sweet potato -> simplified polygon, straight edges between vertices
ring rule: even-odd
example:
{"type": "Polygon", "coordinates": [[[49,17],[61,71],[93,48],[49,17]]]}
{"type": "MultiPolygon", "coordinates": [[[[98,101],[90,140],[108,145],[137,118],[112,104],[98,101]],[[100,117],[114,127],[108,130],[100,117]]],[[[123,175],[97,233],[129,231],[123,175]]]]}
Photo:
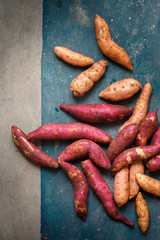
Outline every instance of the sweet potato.
{"type": "Polygon", "coordinates": [[[160,197],[160,181],[148,176],[144,174],[137,173],[136,176],[136,180],[140,187],[147,192],[152,194],[158,197],[160,197]]]}
{"type": "Polygon", "coordinates": [[[91,89],[95,82],[97,82],[102,76],[105,72],[107,65],[107,61],[103,60],[99,61],[94,64],[89,68],[80,74],[71,82],[70,89],[71,93],[76,97],[78,97],[82,96],[91,89]]]}
{"type": "Polygon", "coordinates": [[[122,168],[115,176],[114,183],[114,197],[116,204],[117,202],[118,207],[120,207],[124,205],[128,200],[129,198],[129,168],[127,167],[122,168]]]}
{"type": "Polygon", "coordinates": [[[141,85],[137,80],[130,78],[126,79],[124,79],[113,83],[106,88],[102,91],[100,92],[99,97],[107,100],[114,101],[119,101],[127,99],[131,97],[137,93],[141,88],[141,85]]]}
{"type": "Polygon", "coordinates": [[[54,51],[57,56],[61,59],[70,64],[75,66],[84,67],[88,66],[94,63],[94,59],[91,58],[83,55],[79,53],[73,51],[65,47],[60,46],[56,46],[55,48],[54,46],[54,51]]]}
{"type": "MultiPolygon", "coordinates": [[[[158,122],[157,111],[150,111],[142,121],[139,126],[137,135],[135,139],[135,146],[146,146],[151,136],[153,135],[157,128],[158,124],[158,122]]],[[[143,161],[137,161],[130,165],[130,196],[129,198],[131,199],[137,195],[140,189],[135,178],[136,173],[139,173],[144,174],[144,166],[143,161]]]]}
{"type": "Polygon", "coordinates": [[[119,121],[129,116],[133,111],[134,110],[130,107],[119,105],[103,104],[99,103],[101,104],[86,104],[72,105],[60,104],[60,108],[75,117],[85,122],[99,123],[114,122],[119,121]]]}
{"type": "MultiPolygon", "coordinates": [[[[117,135],[112,141],[109,146],[106,154],[109,159],[112,164],[114,160],[132,141],[133,141],[136,136],[138,128],[138,126],[134,124],[130,124],[120,131],[117,135]]],[[[126,167],[122,169],[115,175],[114,184],[114,196],[116,203],[120,206],[124,205],[128,200],[129,198],[129,171],[128,167],[126,167]]]]}
{"type": "Polygon", "coordinates": [[[64,149],[64,151],[60,154],[58,158],[58,162],[63,161],[70,161],[87,157],[89,156],[90,159],[97,165],[107,170],[108,169],[111,167],[110,161],[109,160],[100,146],[92,141],[90,140],[82,139],[77,141],[76,141],[64,149]]]}
{"type": "Polygon", "coordinates": [[[160,151],[160,144],[156,145],[146,146],[138,147],[134,147],[126,150],[121,153],[114,161],[112,165],[112,171],[111,169],[112,174],[114,174],[118,172],[118,171],[124,167],[129,166],[127,165],[131,164],[136,161],[140,161],[146,159],[155,155],[159,153],[160,151]]]}
{"type": "Polygon", "coordinates": [[[143,174],[144,172],[144,166],[143,161],[137,161],[133,162],[130,166],[130,168],[129,175],[130,175],[129,182],[129,199],[131,199],[135,197],[138,193],[140,189],[139,185],[138,185],[136,180],[135,177],[137,173],[139,173],[143,174]]]}
{"type": "Polygon", "coordinates": [[[71,164],[61,160],[60,165],[65,172],[66,172],[72,183],[74,188],[74,202],[76,211],[78,215],[83,221],[86,220],[87,208],[88,190],[88,185],[85,177],[83,173],[76,167],[71,164]]]}
{"type": "Polygon", "coordinates": [[[100,173],[93,163],[89,160],[84,160],[86,161],[81,162],[82,167],[87,177],[87,179],[92,189],[97,196],[101,201],[105,209],[111,218],[115,219],[116,220],[121,221],[126,224],[130,226],[131,226],[135,225],[133,223],[128,221],[125,216],[119,214],[117,211],[113,197],[113,195],[106,181],[105,181],[100,173]]]}
{"type": "MultiPolygon", "coordinates": [[[[150,172],[155,172],[159,170],[160,170],[160,154],[159,154],[157,155],[156,155],[153,157],[147,160],[146,165],[146,166],[150,172]]],[[[152,144],[160,144],[160,127],[159,127],[153,136],[151,143],[152,144]]]]}
{"type": "Polygon", "coordinates": [[[136,207],[136,211],[138,218],[138,224],[142,232],[145,233],[147,230],[149,226],[149,210],[146,202],[144,198],[143,197],[141,192],[139,192],[136,198],[136,203],[135,201],[136,207]]]}
{"type": "Polygon", "coordinates": [[[120,128],[119,131],[120,131],[126,126],[130,124],[135,124],[139,125],[141,122],[145,117],[148,110],[148,106],[150,97],[152,91],[152,87],[150,83],[149,82],[145,84],[141,94],[136,104],[134,111],[132,115],[129,119],[129,120],[124,123],[120,128]]]}
{"type": "Polygon", "coordinates": [[[135,139],[135,143],[134,141],[135,146],[146,146],[148,142],[148,141],[154,133],[156,130],[158,126],[158,120],[157,111],[150,111],[143,120],[140,124],[139,126],[137,135],[135,139]]]}
{"type": "Polygon", "coordinates": [[[109,159],[112,164],[114,160],[131,142],[132,142],[136,136],[138,130],[138,126],[134,124],[130,124],[120,131],[116,136],[111,142],[107,150],[106,154],[109,159]]]}
{"type": "Polygon", "coordinates": [[[111,37],[111,36],[108,24],[105,21],[105,20],[98,15],[96,13],[95,22],[94,20],[95,27],[95,31],[98,44],[99,47],[103,54],[117,63],[131,70],[133,70],[132,64],[130,59],[128,55],[124,49],[115,43],[111,37]]]}
{"type": "Polygon", "coordinates": [[[15,143],[21,152],[29,159],[42,166],[45,166],[53,168],[57,168],[59,165],[55,158],[52,157],[48,155],[35,146],[34,144],[27,139],[27,135],[17,127],[14,124],[11,129],[13,139],[15,143]]]}
{"type": "Polygon", "coordinates": [[[42,126],[36,130],[28,134],[28,139],[33,140],[51,139],[55,140],[56,139],[62,139],[66,140],[71,139],[80,139],[84,138],[97,142],[97,143],[106,144],[110,143],[112,139],[107,133],[93,126],[87,124],[75,122],[71,123],[54,123],[46,124],[42,126]]]}

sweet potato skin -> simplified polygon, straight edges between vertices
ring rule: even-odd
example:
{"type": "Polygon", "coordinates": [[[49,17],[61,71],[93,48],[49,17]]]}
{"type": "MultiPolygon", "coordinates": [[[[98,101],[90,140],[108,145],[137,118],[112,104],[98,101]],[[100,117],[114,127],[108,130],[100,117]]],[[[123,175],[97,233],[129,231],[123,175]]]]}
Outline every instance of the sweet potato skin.
{"type": "MultiPolygon", "coordinates": [[[[146,165],[146,166],[150,172],[155,172],[159,170],[160,170],[160,154],[157,154],[157,155],[147,160],[146,165]]],[[[152,144],[160,144],[160,127],[159,127],[153,136],[151,143],[152,144]]]]}
{"type": "Polygon", "coordinates": [[[157,111],[150,111],[142,121],[139,126],[137,135],[135,139],[135,143],[134,141],[135,146],[146,146],[148,142],[148,141],[152,135],[153,135],[156,130],[158,126],[158,120],[157,111]]]}
{"type": "Polygon", "coordinates": [[[104,144],[108,144],[111,142],[112,138],[105,132],[93,126],[87,124],[75,122],[71,123],[54,123],[46,124],[42,126],[34,131],[28,134],[28,139],[33,140],[51,139],[53,140],[57,139],[61,140],[62,139],[66,140],[71,139],[88,139],[98,143],[104,144]]]}
{"type": "Polygon", "coordinates": [[[109,159],[112,164],[114,160],[135,138],[138,130],[138,126],[134,124],[130,124],[120,131],[116,136],[111,142],[107,150],[106,154],[109,159]]]}
{"type": "Polygon", "coordinates": [[[90,140],[82,139],[74,142],[65,148],[63,152],[59,155],[58,160],[58,162],[63,161],[72,161],[78,159],[84,158],[89,156],[90,159],[97,165],[107,170],[111,167],[110,161],[109,160],[100,146],[92,141],[90,140]]]}
{"type": "MultiPolygon", "coordinates": [[[[137,135],[134,142],[135,146],[146,146],[151,136],[153,135],[157,128],[158,124],[158,122],[157,111],[150,111],[142,121],[139,126],[137,135]]],[[[137,161],[139,162],[134,162],[130,167],[130,196],[129,198],[131,199],[137,195],[139,191],[140,188],[135,178],[137,172],[138,173],[144,174],[144,166],[143,161],[137,161]]]]}
{"type": "Polygon", "coordinates": [[[150,83],[148,81],[144,86],[144,87],[140,96],[137,102],[133,113],[131,117],[120,127],[119,131],[120,131],[126,126],[130,124],[135,124],[139,125],[141,122],[145,117],[147,113],[148,109],[149,100],[151,95],[152,89],[152,87],[150,83]]]}
{"type": "Polygon", "coordinates": [[[147,230],[149,226],[149,210],[146,202],[144,198],[143,197],[141,192],[139,192],[136,198],[135,205],[136,203],[136,211],[138,218],[138,223],[140,228],[143,233],[145,233],[147,230]]]}
{"type": "Polygon", "coordinates": [[[160,181],[148,176],[144,174],[137,173],[136,176],[136,180],[140,187],[147,192],[152,194],[158,197],[160,197],[160,181]]]}
{"type": "Polygon", "coordinates": [[[114,161],[112,165],[112,171],[111,169],[112,174],[118,173],[117,172],[121,169],[129,165],[136,161],[140,161],[146,159],[155,155],[159,153],[160,151],[160,144],[156,145],[146,146],[138,147],[134,147],[126,150],[121,153],[114,161]]]}
{"type": "Polygon", "coordinates": [[[138,185],[135,177],[137,173],[139,173],[143,174],[144,172],[144,166],[143,161],[137,161],[133,162],[130,166],[130,177],[129,186],[130,184],[129,189],[129,199],[131,199],[135,197],[138,193],[140,188],[139,185],[138,185]]]}
{"type": "Polygon", "coordinates": [[[127,99],[131,97],[137,93],[141,88],[141,85],[137,80],[130,78],[126,79],[124,79],[113,83],[106,88],[102,91],[100,92],[99,97],[107,100],[114,101],[119,101],[127,99]]]}
{"type": "Polygon", "coordinates": [[[128,200],[129,198],[129,168],[127,167],[122,168],[115,176],[114,183],[114,197],[116,204],[117,202],[118,207],[120,207],[124,205],[128,200]]]}
{"type": "Polygon", "coordinates": [[[74,202],[76,211],[79,217],[84,221],[86,220],[87,208],[88,190],[88,185],[85,177],[83,173],[75,166],[74,166],[71,164],[64,161],[60,161],[59,163],[63,170],[66,172],[72,183],[74,188],[74,202]]]}
{"type": "Polygon", "coordinates": [[[107,65],[107,61],[103,60],[99,60],[101,61],[97,62],[94,64],[89,68],[80,74],[72,81],[70,86],[70,90],[73,95],[73,96],[78,97],[82,96],[91,89],[95,82],[97,82],[102,76],[105,72],[107,65]]]}
{"type": "Polygon", "coordinates": [[[65,47],[59,46],[55,46],[54,49],[55,54],[61,59],[70,64],[76,66],[81,67],[85,67],[90,65],[94,63],[94,59],[83,55],[79,53],[73,51],[65,47]]]}
{"type": "Polygon", "coordinates": [[[93,163],[89,160],[84,160],[86,161],[81,162],[82,167],[89,183],[92,189],[101,201],[105,209],[111,218],[121,221],[126,224],[130,226],[131,226],[135,225],[133,223],[128,221],[123,215],[118,214],[113,197],[113,195],[106,181],[105,181],[100,173],[93,163]]]}
{"type": "Polygon", "coordinates": [[[117,63],[131,70],[133,70],[132,64],[130,59],[128,55],[124,49],[115,43],[111,37],[110,31],[108,25],[103,18],[96,14],[95,20],[94,21],[95,27],[95,31],[98,45],[103,54],[117,63]]]}
{"type": "Polygon", "coordinates": [[[21,152],[29,159],[42,166],[45,166],[53,168],[57,168],[59,165],[56,159],[50,156],[42,151],[38,148],[31,142],[27,139],[27,135],[17,127],[14,124],[11,128],[12,136],[15,143],[21,152]]]}
{"type": "Polygon", "coordinates": [[[129,116],[133,111],[133,108],[120,105],[103,104],[99,103],[100,104],[84,104],[72,105],[60,104],[60,108],[73,116],[85,122],[95,123],[99,123],[114,122],[119,121],[129,116]]]}

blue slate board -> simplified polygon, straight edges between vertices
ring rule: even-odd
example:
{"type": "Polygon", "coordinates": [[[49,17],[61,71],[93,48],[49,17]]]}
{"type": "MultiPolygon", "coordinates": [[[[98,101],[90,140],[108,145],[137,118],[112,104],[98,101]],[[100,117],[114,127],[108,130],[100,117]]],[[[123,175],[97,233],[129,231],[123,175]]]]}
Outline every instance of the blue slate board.
{"type": "MultiPolygon", "coordinates": [[[[154,110],[159,107],[160,91],[160,63],[159,59],[160,53],[159,41],[160,37],[160,0],[156,1],[132,0],[127,1],[109,0],[90,0],[86,1],[76,0],[44,0],[43,7],[43,41],[42,64],[42,124],[53,122],[71,122],[78,121],[58,108],[61,103],[71,104],[92,103],[97,103],[106,102],[98,98],[99,92],[113,82],[125,78],[131,77],[140,81],[143,87],[147,80],[152,83],[153,91],[149,106],[149,110],[154,110]],[[73,79],[85,69],[70,66],[56,57],[53,50],[54,46],[60,45],[94,58],[95,62],[102,59],[106,59],[99,49],[97,45],[94,28],[94,22],[95,14],[98,14],[106,20],[109,25],[113,39],[128,52],[133,64],[134,71],[132,72],[108,60],[108,66],[105,74],[86,95],[80,98],[74,98],[70,92],[70,84],[73,79]]],[[[130,201],[118,211],[136,224],[133,229],[121,223],[112,220],[107,214],[97,197],[89,189],[88,209],[87,220],[84,222],[79,219],[75,212],[73,200],[73,188],[67,176],[60,168],[55,170],[42,168],[41,173],[41,229],[42,239],[55,240],[72,240],[117,239],[121,240],[128,239],[159,239],[160,231],[160,200],[144,192],[143,193],[150,210],[150,225],[147,234],[144,236],[138,227],[134,200],[130,201]]],[[[43,141],[42,145],[42,149],[49,154],[57,158],[61,151],[72,141],[43,141]]],[[[95,125],[109,133],[112,137],[116,136],[118,130],[123,121],[121,123],[103,124],[95,125]]],[[[101,171],[113,192],[113,178],[109,172],[101,171]]],[[[120,103],[129,106],[134,106],[138,98],[140,93],[138,93],[132,98],[120,103]]],[[[149,175],[160,179],[159,173],[149,175]]],[[[80,161],[73,163],[81,169],[80,161]]],[[[103,149],[106,151],[107,147],[103,149]]]]}

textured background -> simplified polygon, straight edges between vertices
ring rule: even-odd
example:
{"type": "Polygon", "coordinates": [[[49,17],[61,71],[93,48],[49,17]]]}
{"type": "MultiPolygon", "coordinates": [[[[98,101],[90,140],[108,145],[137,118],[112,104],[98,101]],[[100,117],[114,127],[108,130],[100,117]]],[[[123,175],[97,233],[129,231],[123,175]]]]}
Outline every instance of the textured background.
{"type": "Polygon", "coordinates": [[[11,127],[13,123],[27,133],[33,129],[41,125],[41,61],[42,39],[42,0],[30,0],[26,1],[22,0],[0,0],[0,89],[0,195],[0,240],[27,240],[31,239],[36,240],[40,239],[40,170],[39,166],[34,165],[25,158],[18,150],[12,140],[11,133],[11,127]]]}

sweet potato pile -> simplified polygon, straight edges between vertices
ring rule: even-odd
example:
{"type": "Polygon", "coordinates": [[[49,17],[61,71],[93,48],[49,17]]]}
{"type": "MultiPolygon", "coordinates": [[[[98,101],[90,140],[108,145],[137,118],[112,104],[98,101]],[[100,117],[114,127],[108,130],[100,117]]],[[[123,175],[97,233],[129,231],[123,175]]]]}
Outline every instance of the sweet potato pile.
{"type": "MultiPolygon", "coordinates": [[[[131,226],[135,225],[124,216],[119,214],[116,207],[116,203],[120,207],[132,198],[136,197],[135,203],[138,219],[138,223],[143,233],[147,231],[149,224],[149,208],[144,198],[139,190],[146,191],[160,198],[160,181],[143,174],[146,166],[151,173],[160,170],[160,126],[158,129],[158,121],[157,110],[148,112],[149,101],[152,93],[152,85],[148,82],[142,87],[140,82],[132,78],[127,78],[118,81],[108,86],[100,92],[99,97],[114,102],[130,98],[138,92],[142,88],[142,91],[138,99],[134,109],[128,106],[102,103],[93,103],[72,105],[70,104],[60,104],[59,108],[83,122],[57,123],[52,123],[46,124],[31,132],[27,135],[14,125],[12,127],[12,136],[16,145],[23,154],[30,160],[42,166],[54,168],[61,167],[68,176],[74,188],[74,203],[77,214],[84,222],[87,216],[88,182],[93,191],[100,200],[109,216],[115,220],[121,221],[127,225],[131,226]],[[32,141],[43,140],[52,140],[76,140],[65,148],[58,157],[57,160],[39,149],[32,141]],[[122,125],[114,138],[101,129],[85,123],[104,123],[120,121],[130,116],[130,118],[122,125]],[[107,171],[111,170],[113,175],[114,185],[113,194],[101,172],[101,167],[107,171]],[[77,159],[81,160],[82,171],[73,165],[72,161],[77,159]],[[108,147],[106,154],[98,143],[108,147]],[[151,138],[152,140],[150,146],[148,143],[151,138]]],[[[92,65],[78,76],[71,82],[70,90],[74,97],[81,97],[88,92],[97,81],[104,75],[107,65],[107,60],[101,60],[94,64],[94,59],[75,52],[65,47],[55,46],[54,49],[55,53],[59,58],[72,65],[82,67],[92,65]]],[[[131,61],[126,51],[115,43],[112,39],[108,24],[100,16],[96,15],[95,20],[95,32],[98,45],[103,54],[117,63],[131,70],[134,70],[131,61]]]]}

